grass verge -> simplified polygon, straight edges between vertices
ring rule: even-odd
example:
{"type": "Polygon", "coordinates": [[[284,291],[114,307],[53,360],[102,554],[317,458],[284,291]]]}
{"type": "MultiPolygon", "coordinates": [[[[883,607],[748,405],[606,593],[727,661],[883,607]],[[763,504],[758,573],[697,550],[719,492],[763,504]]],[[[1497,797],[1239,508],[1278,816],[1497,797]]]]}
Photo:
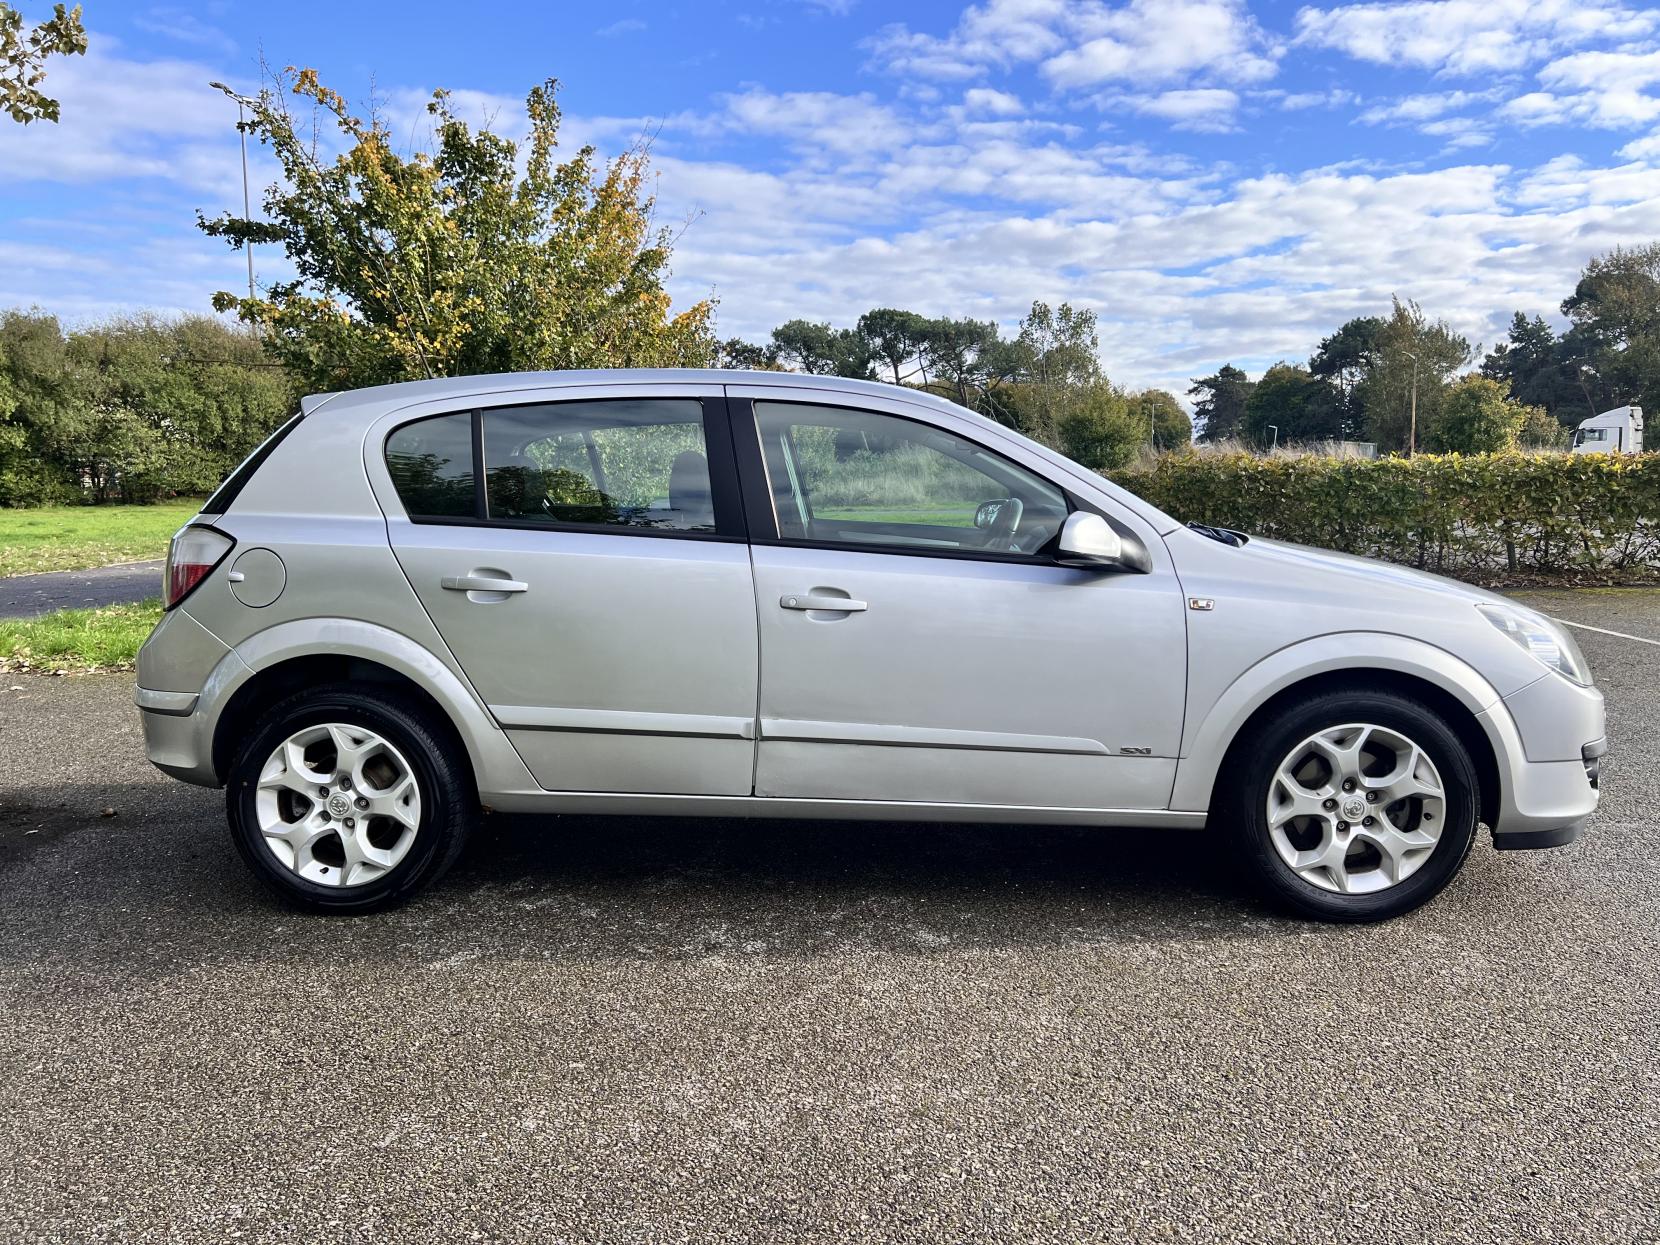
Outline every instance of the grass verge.
{"type": "Polygon", "coordinates": [[[49,571],[82,569],[122,562],[163,558],[169,537],[200,510],[201,499],[184,499],[152,505],[60,506],[13,510],[0,509],[0,577],[49,571]]]}
{"type": "Polygon", "coordinates": [[[31,619],[0,620],[0,671],[63,674],[132,670],[137,652],[162,613],[160,600],[153,599],[140,603],[58,611],[31,619]]]}

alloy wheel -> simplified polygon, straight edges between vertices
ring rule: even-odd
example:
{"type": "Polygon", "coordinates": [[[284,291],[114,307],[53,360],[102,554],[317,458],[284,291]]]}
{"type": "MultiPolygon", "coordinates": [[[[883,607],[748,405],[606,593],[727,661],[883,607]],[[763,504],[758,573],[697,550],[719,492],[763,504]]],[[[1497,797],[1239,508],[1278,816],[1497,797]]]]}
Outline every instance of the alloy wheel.
{"type": "Polygon", "coordinates": [[[254,801],[259,831],[273,857],[293,874],[319,885],[346,888],[370,883],[394,869],[408,853],[419,830],[422,804],[419,784],[408,761],[396,747],[376,733],[358,725],[328,723],[302,727],[274,749],[261,769],[254,801]]]}
{"type": "Polygon", "coordinates": [[[1269,837],[1281,860],[1305,881],[1324,890],[1345,894],[1373,893],[1402,884],[1429,860],[1440,840],[1446,816],[1446,796],[1440,773],[1426,752],[1400,731],[1372,724],[1348,724],[1322,730],[1295,746],[1275,771],[1267,798],[1269,837]]]}

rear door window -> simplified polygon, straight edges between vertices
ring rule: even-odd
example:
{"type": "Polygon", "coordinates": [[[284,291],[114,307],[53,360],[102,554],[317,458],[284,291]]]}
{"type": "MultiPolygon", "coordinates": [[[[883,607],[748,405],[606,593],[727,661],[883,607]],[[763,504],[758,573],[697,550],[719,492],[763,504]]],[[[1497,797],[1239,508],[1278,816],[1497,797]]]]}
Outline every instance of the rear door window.
{"type": "Polygon", "coordinates": [[[702,401],[694,399],[615,399],[496,409],[483,412],[483,437],[488,518],[519,523],[612,527],[709,534],[717,531],[716,501],[702,401]]]}

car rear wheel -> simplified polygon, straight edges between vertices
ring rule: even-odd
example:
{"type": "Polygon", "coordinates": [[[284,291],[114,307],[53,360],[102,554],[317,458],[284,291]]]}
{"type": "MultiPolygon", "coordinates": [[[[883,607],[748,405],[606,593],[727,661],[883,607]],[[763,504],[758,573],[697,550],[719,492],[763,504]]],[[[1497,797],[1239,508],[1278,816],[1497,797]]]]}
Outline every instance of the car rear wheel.
{"type": "Polygon", "coordinates": [[[304,691],[273,706],[261,718],[235,757],[227,790],[227,809],[234,842],[254,874],[283,898],[313,910],[347,913],[365,912],[400,902],[438,878],[452,863],[464,843],[476,807],[464,757],[422,705],[393,691],[343,685],[304,691]]]}
{"type": "Polygon", "coordinates": [[[1436,895],[1460,869],[1474,841],[1479,803],[1475,768],[1462,741],[1428,705],[1393,693],[1332,692],[1319,695],[1284,708],[1246,743],[1227,777],[1225,815],[1244,861],[1271,897],[1304,916],[1338,922],[1382,921],[1410,911],[1436,895]]]}

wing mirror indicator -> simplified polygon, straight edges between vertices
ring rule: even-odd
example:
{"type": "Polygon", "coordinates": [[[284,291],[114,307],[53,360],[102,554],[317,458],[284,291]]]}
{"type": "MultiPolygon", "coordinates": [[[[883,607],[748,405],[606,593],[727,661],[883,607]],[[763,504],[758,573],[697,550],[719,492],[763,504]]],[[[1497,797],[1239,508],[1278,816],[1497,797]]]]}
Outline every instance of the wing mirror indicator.
{"type": "Polygon", "coordinates": [[[1063,565],[1084,568],[1107,569],[1120,566],[1124,559],[1124,543],[1122,537],[1102,516],[1091,512],[1077,511],[1069,515],[1062,526],[1057,546],[1056,561],[1063,565]]]}

